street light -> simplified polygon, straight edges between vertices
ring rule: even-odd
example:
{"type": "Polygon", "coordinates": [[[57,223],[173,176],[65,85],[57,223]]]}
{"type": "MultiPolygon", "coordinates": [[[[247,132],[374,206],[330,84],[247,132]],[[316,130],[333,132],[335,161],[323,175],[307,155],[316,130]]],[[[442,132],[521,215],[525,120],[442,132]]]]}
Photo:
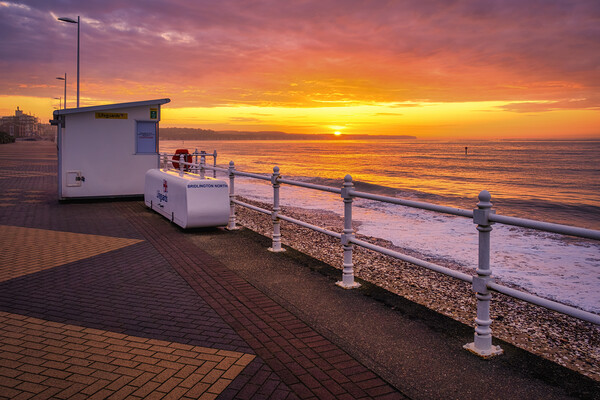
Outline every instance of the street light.
{"type": "Polygon", "coordinates": [[[73,23],[77,24],[77,109],[80,105],[80,18],[78,15],[77,21],[71,18],[65,17],[61,17],[57,20],[69,23],[73,23]]]}
{"type": "Polygon", "coordinates": [[[56,97],[53,99],[59,99],[59,109],[63,108],[62,107],[62,101],[61,103],[62,98],[60,97],[56,97]]]}
{"type": "Polygon", "coordinates": [[[65,99],[64,103],[64,107],[66,110],[67,106],[67,94],[66,96],[67,90],[67,74],[66,72],[64,78],[62,77],[56,77],[57,80],[64,80],[64,99],[65,99]]]}

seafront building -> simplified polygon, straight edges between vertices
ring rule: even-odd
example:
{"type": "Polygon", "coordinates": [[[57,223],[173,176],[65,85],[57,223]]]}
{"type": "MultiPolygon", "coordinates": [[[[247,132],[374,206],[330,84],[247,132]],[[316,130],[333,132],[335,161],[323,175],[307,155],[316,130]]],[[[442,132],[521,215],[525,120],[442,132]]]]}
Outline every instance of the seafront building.
{"type": "Polygon", "coordinates": [[[4,132],[15,138],[32,138],[46,135],[51,125],[40,123],[39,118],[25,113],[17,107],[14,115],[0,117],[0,132],[4,132]]]}

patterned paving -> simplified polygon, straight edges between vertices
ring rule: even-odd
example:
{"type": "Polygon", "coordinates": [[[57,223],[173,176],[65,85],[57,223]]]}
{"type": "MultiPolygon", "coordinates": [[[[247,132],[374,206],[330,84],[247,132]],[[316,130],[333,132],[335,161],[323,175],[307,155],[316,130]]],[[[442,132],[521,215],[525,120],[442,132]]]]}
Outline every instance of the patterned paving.
{"type": "Polygon", "coordinates": [[[8,147],[0,147],[0,300],[0,399],[27,398],[87,399],[92,398],[231,398],[221,391],[247,393],[250,387],[253,397],[295,398],[277,375],[255,356],[250,346],[243,340],[172,270],[158,252],[114,210],[111,202],[59,204],[56,198],[56,163],[41,162],[34,157],[27,170],[22,169],[14,156],[1,153],[8,147]]]}
{"type": "Polygon", "coordinates": [[[42,172],[28,171],[12,170],[8,170],[0,170],[0,179],[17,178],[24,178],[42,176],[55,176],[55,174],[48,173],[42,172]]]}
{"type": "Polygon", "coordinates": [[[254,355],[126,335],[107,331],[46,321],[0,311],[0,398],[30,397],[68,399],[77,397],[84,398],[145,398],[166,396],[172,398],[189,397],[203,399],[214,399],[226,388],[255,357],[254,355]]]}
{"type": "Polygon", "coordinates": [[[141,240],[109,237],[105,236],[56,231],[12,226],[0,225],[0,265],[10,267],[0,268],[0,281],[7,280],[62,265],[108,252],[141,242],[141,240]]]}
{"type": "MultiPolygon", "coordinates": [[[[41,204],[47,202],[48,197],[48,193],[44,191],[40,190],[29,190],[9,189],[5,189],[0,192],[0,208],[5,207],[10,207],[17,206],[23,204],[41,204]]],[[[0,179],[2,179],[2,173],[0,170],[0,179]]],[[[36,177],[40,177],[37,174],[36,177]]]]}
{"type": "MultiPolygon", "coordinates": [[[[161,254],[207,304],[247,342],[274,374],[278,375],[293,394],[301,398],[326,399],[405,399],[402,394],[359,362],[285,308],[227,268],[219,261],[206,253],[196,246],[172,224],[166,223],[162,217],[148,211],[143,205],[131,202],[115,205],[161,254]]],[[[251,380],[245,389],[248,393],[240,397],[252,399],[262,386],[251,380]]],[[[224,393],[224,398],[235,398],[239,395],[234,388],[228,388],[224,393]]]]}
{"type": "Polygon", "coordinates": [[[240,281],[232,289],[229,284],[239,281],[219,263],[186,241],[180,232],[138,203],[87,202],[59,204],[56,199],[55,165],[33,159],[26,169],[14,167],[12,156],[4,157],[0,149],[0,205],[0,291],[0,398],[174,398],[270,399],[399,397],[389,385],[255,289],[240,281]],[[156,223],[166,228],[156,230],[156,223]],[[180,263],[190,264],[180,270],[180,263]]]}
{"type": "MultiPolygon", "coordinates": [[[[20,197],[27,193],[18,189],[4,189],[0,195],[0,207],[10,207],[16,205],[20,197]]],[[[0,172],[0,179],[2,179],[2,172],[0,172]]],[[[37,195],[39,193],[35,193],[37,195]]]]}

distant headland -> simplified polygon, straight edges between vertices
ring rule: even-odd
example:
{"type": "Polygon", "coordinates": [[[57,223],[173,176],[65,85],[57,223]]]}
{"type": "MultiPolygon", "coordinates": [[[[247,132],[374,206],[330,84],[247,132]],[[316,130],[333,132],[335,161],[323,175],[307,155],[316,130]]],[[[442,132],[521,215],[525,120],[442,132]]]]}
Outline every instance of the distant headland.
{"type": "Polygon", "coordinates": [[[160,127],[160,135],[163,140],[359,140],[404,139],[409,140],[416,139],[416,136],[404,135],[370,135],[366,134],[356,135],[347,135],[335,136],[332,134],[297,134],[275,131],[236,131],[232,130],[220,131],[216,131],[208,129],[167,127],[160,127]]]}

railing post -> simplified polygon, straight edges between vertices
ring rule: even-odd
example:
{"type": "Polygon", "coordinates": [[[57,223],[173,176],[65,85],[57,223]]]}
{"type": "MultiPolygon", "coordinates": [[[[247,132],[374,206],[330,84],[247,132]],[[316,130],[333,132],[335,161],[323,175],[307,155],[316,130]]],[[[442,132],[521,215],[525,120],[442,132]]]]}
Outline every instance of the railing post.
{"type": "Polygon", "coordinates": [[[474,342],[464,345],[464,348],[482,357],[487,358],[502,354],[503,350],[498,346],[492,345],[492,331],[490,327],[492,321],[490,317],[490,304],[492,296],[487,286],[489,282],[493,280],[491,276],[490,259],[490,234],[492,230],[491,222],[489,220],[489,215],[496,212],[491,209],[492,205],[491,200],[491,196],[488,191],[484,190],[479,193],[479,199],[478,208],[473,211],[473,221],[477,226],[479,233],[478,265],[477,276],[473,278],[472,289],[476,293],[477,305],[477,313],[475,321],[476,325],[474,337],[474,342]]]}
{"type": "Polygon", "coordinates": [[[344,204],[344,229],[341,237],[341,241],[343,248],[343,270],[342,281],[335,282],[337,285],[346,289],[351,289],[360,287],[361,285],[354,281],[354,277],[352,257],[353,245],[349,240],[354,237],[354,233],[352,225],[352,207],[353,197],[350,192],[354,187],[351,175],[347,174],[344,178],[344,183],[341,192],[344,204]]]}
{"type": "Polygon", "coordinates": [[[236,224],[235,211],[235,204],[233,201],[235,198],[234,180],[235,178],[234,170],[235,172],[235,166],[233,161],[230,161],[228,170],[229,174],[229,190],[230,208],[230,212],[228,224],[226,228],[228,230],[237,230],[236,224]]]}
{"type": "Polygon", "coordinates": [[[194,164],[191,168],[190,166],[190,172],[198,173],[198,149],[195,149],[193,153],[192,153],[194,156],[194,164]]]}
{"type": "Polygon", "coordinates": [[[279,193],[280,185],[278,181],[280,176],[279,171],[281,170],[276,165],[273,169],[273,173],[271,178],[271,182],[273,187],[273,210],[272,215],[273,227],[273,231],[272,246],[268,251],[277,252],[282,252],[286,250],[281,247],[280,221],[278,216],[280,209],[280,198],[279,193]]]}
{"type": "Polygon", "coordinates": [[[168,163],[168,156],[166,152],[162,154],[163,160],[163,167],[165,172],[169,170],[168,163]]]}
{"type": "Polygon", "coordinates": [[[206,153],[203,149],[201,152],[200,163],[200,173],[201,179],[205,179],[205,168],[204,168],[206,161],[206,153]]]}
{"type": "MultiPolygon", "coordinates": [[[[213,167],[217,168],[217,153],[216,148],[213,153],[213,167]]],[[[216,170],[213,169],[213,178],[216,178],[216,170]]]]}
{"type": "Polygon", "coordinates": [[[184,166],[183,162],[185,161],[185,157],[184,154],[180,154],[179,157],[179,175],[182,176],[184,175],[184,166]]]}

